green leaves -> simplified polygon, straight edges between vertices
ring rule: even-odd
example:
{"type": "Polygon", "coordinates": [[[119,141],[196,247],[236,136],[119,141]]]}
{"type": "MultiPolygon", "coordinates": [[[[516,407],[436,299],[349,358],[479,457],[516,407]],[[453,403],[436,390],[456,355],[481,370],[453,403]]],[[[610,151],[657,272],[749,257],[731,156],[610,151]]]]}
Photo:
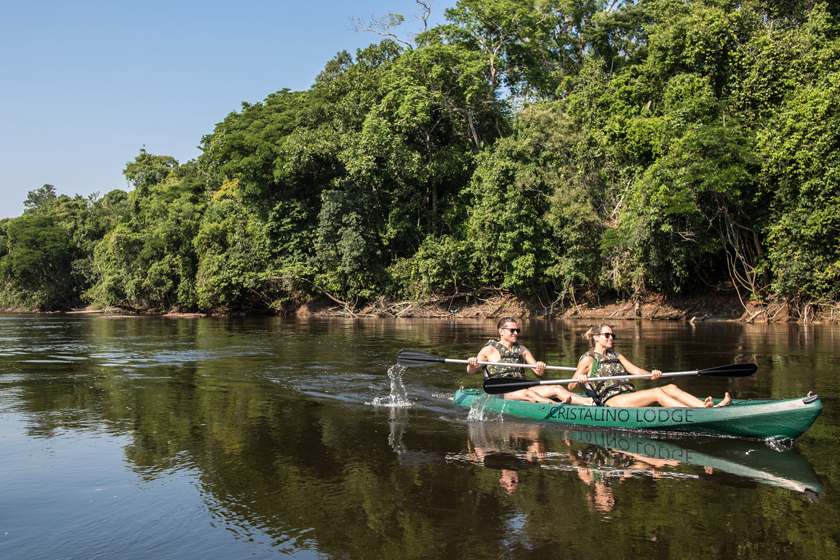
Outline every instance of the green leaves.
{"type": "Polygon", "coordinates": [[[54,185],[46,184],[39,189],[29,192],[27,198],[24,202],[24,206],[27,208],[24,212],[37,212],[47,207],[51,201],[56,200],[57,196],[54,185]]]}
{"type": "Polygon", "coordinates": [[[53,217],[37,214],[26,214],[5,223],[5,231],[7,238],[5,255],[0,258],[0,272],[9,282],[5,290],[4,299],[13,301],[18,297],[20,303],[38,308],[47,308],[65,303],[74,290],[74,282],[71,265],[73,245],[69,235],[61,228],[56,226],[53,217]]]}
{"type": "Polygon", "coordinates": [[[346,191],[329,190],[323,193],[315,246],[317,262],[321,265],[322,275],[328,291],[351,299],[355,297],[370,298],[384,287],[379,281],[383,274],[384,265],[380,243],[377,233],[377,221],[374,217],[375,200],[369,190],[362,188],[353,188],[346,191]]]}
{"type": "Polygon", "coordinates": [[[145,149],[141,149],[140,154],[136,157],[134,162],[128,162],[123,172],[127,180],[138,190],[142,192],[146,192],[151,188],[161,183],[169,176],[171,171],[178,166],[178,162],[173,158],[169,156],[157,156],[147,153],[145,149]]]}
{"type": "MultiPolygon", "coordinates": [[[[835,106],[840,94],[840,27],[828,4],[652,0],[636,4],[578,0],[461,0],[448,13],[449,24],[425,31],[405,50],[390,38],[352,54],[342,51],[327,63],[311,89],[299,93],[283,89],[226,116],[202,141],[202,156],[188,163],[142,151],[123,171],[134,190],[84,198],[59,195],[51,184],[29,193],[24,216],[1,224],[0,271],[5,281],[4,302],[39,306],[64,305],[77,299],[136,308],[221,310],[274,309],[324,291],[342,305],[387,296],[414,297],[469,292],[488,287],[569,299],[580,293],[679,291],[731,281],[742,296],[761,299],[775,293],[794,301],[836,301],[839,282],[840,118],[835,106]]],[[[397,18],[380,22],[389,30],[397,18]]]]}
{"type": "Polygon", "coordinates": [[[840,92],[840,73],[832,72],[813,87],[804,87],[783,106],[774,121],[774,133],[766,131],[759,135],[759,148],[765,160],[759,194],[771,209],[766,231],[768,237],[770,264],[774,277],[772,288],[776,292],[798,300],[815,297],[825,301],[836,301],[840,284],[840,244],[835,243],[840,236],[840,152],[840,115],[835,102],[840,92]]]}

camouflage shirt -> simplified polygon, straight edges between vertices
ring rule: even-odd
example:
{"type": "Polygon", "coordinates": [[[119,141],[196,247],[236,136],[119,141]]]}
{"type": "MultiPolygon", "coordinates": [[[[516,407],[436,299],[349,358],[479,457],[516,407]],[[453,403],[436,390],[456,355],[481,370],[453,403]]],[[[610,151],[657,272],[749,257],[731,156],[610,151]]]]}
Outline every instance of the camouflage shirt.
{"type": "MultiPolygon", "coordinates": [[[[591,350],[581,356],[581,361],[585,356],[590,356],[594,359],[589,378],[613,376],[627,375],[627,372],[619,359],[619,355],[612,350],[606,350],[606,356],[591,350]]],[[[631,381],[625,379],[623,380],[611,380],[600,382],[592,381],[593,388],[601,401],[605,402],[610,398],[622,393],[635,391],[635,387],[631,381]]]]}
{"type": "MultiPolygon", "coordinates": [[[[511,348],[509,349],[499,342],[495,340],[490,340],[484,345],[494,347],[501,355],[497,362],[526,364],[519,343],[513,343],[511,348]]],[[[484,365],[485,377],[509,377],[524,378],[524,376],[522,368],[518,368],[498,365],[494,366],[490,366],[484,365]]]]}

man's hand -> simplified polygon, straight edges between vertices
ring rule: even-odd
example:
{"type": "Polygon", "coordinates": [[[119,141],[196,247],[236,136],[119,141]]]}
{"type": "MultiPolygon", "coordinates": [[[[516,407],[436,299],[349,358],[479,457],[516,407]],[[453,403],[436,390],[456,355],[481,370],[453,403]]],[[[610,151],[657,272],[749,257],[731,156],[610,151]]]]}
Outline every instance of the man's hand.
{"type": "Polygon", "coordinates": [[[467,373],[470,374],[475,373],[475,369],[480,369],[481,366],[477,365],[478,360],[478,356],[474,356],[467,359],[468,364],[467,369],[467,373]]]}

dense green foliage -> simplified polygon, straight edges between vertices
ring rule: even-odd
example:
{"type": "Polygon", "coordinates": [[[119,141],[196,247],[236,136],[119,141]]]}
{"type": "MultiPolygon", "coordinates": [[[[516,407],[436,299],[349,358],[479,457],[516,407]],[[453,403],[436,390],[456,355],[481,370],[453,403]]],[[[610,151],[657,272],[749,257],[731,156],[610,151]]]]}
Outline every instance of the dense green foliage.
{"type": "Polygon", "coordinates": [[[227,116],[202,141],[202,156],[185,164],[143,151],[123,172],[134,189],[86,199],[58,196],[51,184],[28,194],[24,216],[1,222],[0,268],[5,306],[52,308],[78,301],[137,309],[281,310],[304,297],[325,295],[349,307],[371,300],[471,293],[486,286],[563,301],[583,292],[634,297],[649,292],[676,293],[711,285],[737,289],[743,301],[780,297],[798,305],[835,304],[840,283],[840,115],[834,102],[840,92],[840,23],[833,2],[702,1],[644,0],[638,3],[591,0],[462,0],[447,13],[449,24],[423,32],[411,43],[386,39],[352,55],[341,51],[304,93],[282,90],[227,116]]]}

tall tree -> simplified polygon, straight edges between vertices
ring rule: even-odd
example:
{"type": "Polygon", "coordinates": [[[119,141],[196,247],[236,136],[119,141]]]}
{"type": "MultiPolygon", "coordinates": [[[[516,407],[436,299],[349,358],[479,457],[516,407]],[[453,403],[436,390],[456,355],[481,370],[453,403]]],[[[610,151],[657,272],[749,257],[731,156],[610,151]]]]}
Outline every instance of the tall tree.
{"type": "Polygon", "coordinates": [[[0,258],[0,272],[10,283],[6,286],[16,293],[5,295],[15,300],[39,308],[49,308],[69,303],[77,294],[71,266],[73,245],[70,236],[61,228],[56,226],[54,218],[38,214],[25,214],[6,223],[6,254],[0,258]]]}

